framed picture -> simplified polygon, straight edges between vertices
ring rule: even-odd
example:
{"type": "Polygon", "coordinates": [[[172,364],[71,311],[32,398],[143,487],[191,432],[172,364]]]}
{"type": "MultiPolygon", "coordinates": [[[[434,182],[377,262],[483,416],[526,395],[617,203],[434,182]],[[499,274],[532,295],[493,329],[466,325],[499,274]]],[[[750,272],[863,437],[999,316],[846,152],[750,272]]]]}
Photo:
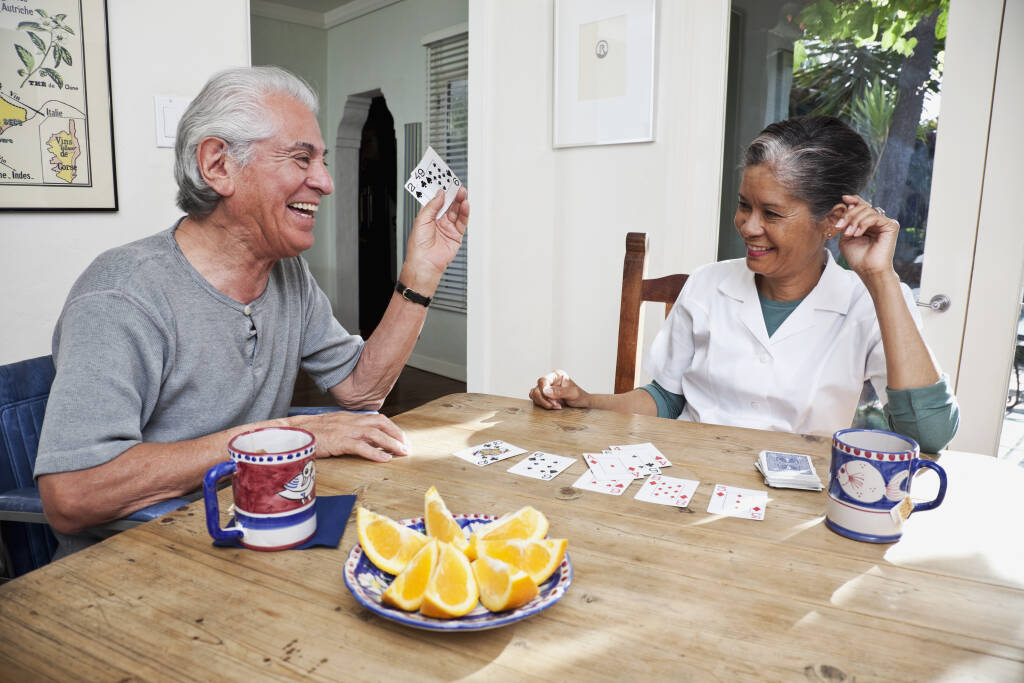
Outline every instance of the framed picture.
{"type": "Polygon", "coordinates": [[[561,147],[644,142],[654,141],[655,0],[556,0],[554,28],[554,80],[553,147],[561,147]]]}
{"type": "Polygon", "coordinates": [[[117,210],[117,200],[105,0],[20,0],[6,4],[0,15],[0,210],[117,210]]]}

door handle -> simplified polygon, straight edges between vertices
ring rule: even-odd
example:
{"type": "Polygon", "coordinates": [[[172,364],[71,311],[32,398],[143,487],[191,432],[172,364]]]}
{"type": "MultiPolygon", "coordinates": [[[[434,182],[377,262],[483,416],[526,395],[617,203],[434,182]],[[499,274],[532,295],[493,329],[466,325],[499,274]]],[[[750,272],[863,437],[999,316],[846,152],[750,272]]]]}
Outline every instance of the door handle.
{"type": "Polygon", "coordinates": [[[918,301],[915,302],[917,306],[926,307],[938,312],[943,312],[947,310],[951,303],[949,297],[943,294],[936,294],[928,302],[918,301]]]}

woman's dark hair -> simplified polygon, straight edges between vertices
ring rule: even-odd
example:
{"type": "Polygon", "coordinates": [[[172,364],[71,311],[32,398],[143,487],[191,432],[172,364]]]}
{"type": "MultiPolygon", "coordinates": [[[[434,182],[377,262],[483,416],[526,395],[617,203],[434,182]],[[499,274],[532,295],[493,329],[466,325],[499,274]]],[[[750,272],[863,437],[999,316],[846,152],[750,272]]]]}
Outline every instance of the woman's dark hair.
{"type": "Polygon", "coordinates": [[[856,195],[865,187],[872,171],[871,152],[862,137],[839,119],[828,116],[804,116],[781,121],[767,126],[747,148],[744,154],[744,167],[768,164],[778,179],[794,197],[808,203],[815,218],[821,220],[835,204],[841,203],[843,194],[856,195]]]}

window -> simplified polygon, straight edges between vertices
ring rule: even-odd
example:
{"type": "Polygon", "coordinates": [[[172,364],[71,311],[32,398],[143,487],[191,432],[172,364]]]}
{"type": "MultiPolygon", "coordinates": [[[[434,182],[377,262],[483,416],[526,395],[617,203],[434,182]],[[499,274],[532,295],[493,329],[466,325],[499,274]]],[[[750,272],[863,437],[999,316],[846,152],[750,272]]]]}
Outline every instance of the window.
{"type": "MultiPolygon", "coordinates": [[[[467,147],[468,137],[468,34],[463,32],[427,45],[427,132],[428,142],[468,187],[467,147]]],[[[433,299],[432,307],[466,313],[468,231],[458,253],[443,275],[433,299]]]]}

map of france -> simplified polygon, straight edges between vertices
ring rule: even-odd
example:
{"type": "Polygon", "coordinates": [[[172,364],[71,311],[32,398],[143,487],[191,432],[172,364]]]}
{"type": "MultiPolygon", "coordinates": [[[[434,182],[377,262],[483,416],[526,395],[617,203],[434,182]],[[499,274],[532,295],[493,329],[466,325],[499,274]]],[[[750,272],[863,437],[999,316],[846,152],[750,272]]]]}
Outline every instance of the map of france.
{"type": "Polygon", "coordinates": [[[0,0],[0,185],[49,186],[91,186],[88,140],[88,119],[86,111],[86,86],[82,60],[80,3],[75,0],[0,0]]]}

